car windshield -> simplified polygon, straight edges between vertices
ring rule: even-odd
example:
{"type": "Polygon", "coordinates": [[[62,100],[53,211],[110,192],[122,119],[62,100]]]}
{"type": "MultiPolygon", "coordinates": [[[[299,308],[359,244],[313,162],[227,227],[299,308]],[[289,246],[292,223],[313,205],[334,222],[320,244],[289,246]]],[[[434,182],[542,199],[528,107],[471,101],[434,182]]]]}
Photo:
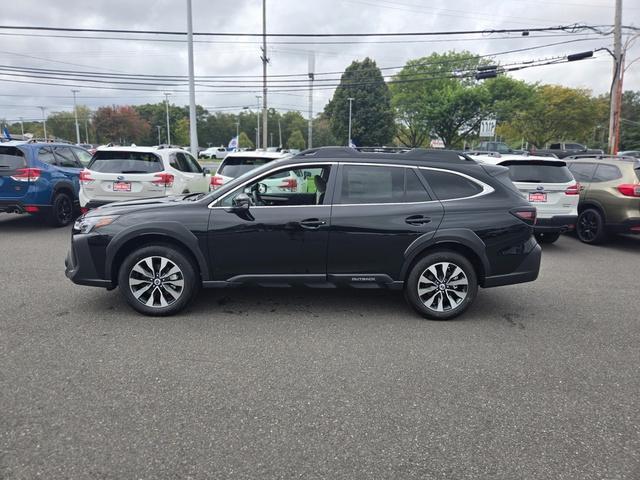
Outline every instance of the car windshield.
{"type": "Polygon", "coordinates": [[[151,152],[105,151],[97,151],[87,168],[94,171],[104,173],[153,173],[163,171],[163,166],[158,156],[151,152]]]}
{"type": "Polygon", "coordinates": [[[573,180],[573,176],[567,167],[560,164],[545,164],[539,163],[535,164],[529,163],[517,164],[513,163],[508,165],[510,179],[514,182],[549,183],[566,183],[573,180]]]}
{"type": "Polygon", "coordinates": [[[273,161],[273,158],[257,157],[228,157],[219,168],[218,173],[227,177],[231,177],[233,178],[238,177],[258,167],[264,165],[273,161]]]}

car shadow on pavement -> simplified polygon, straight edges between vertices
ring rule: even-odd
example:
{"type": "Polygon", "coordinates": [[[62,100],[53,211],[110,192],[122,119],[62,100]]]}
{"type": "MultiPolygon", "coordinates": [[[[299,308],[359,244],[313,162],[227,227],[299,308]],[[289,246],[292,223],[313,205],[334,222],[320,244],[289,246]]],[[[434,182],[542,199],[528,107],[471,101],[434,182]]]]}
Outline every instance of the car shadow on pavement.
{"type": "Polygon", "coordinates": [[[0,233],[7,233],[31,231],[54,230],[63,230],[71,227],[55,228],[51,227],[45,218],[27,214],[8,214],[0,213],[0,233]]]}
{"type": "Polygon", "coordinates": [[[571,233],[562,236],[560,240],[565,239],[569,241],[558,244],[558,243],[543,245],[543,250],[546,249],[560,248],[565,245],[569,245],[570,247],[581,246],[588,249],[611,249],[623,252],[636,252],[640,253],[640,235],[626,234],[611,234],[603,244],[597,245],[589,245],[580,242],[575,234],[571,233]]]}

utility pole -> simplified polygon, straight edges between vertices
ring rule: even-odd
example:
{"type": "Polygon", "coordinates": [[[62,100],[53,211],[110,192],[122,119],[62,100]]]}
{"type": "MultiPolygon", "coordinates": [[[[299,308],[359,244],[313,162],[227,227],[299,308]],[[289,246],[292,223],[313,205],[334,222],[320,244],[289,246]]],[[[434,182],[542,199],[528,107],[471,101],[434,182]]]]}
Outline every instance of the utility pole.
{"type": "Polygon", "coordinates": [[[24,130],[23,117],[20,117],[21,130],[21,134],[23,138],[24,141],[24,130]]]}
{"type": "Polygon", "coordinates": [[[78,90],[72,89],[73,96],[74,102],[74,108],[75,124],[76,132],[77,144],[81,144],[80,137],[79,128],[77,112],[76,98],[76,94],[80,91],[78,90]]]}
{"type": "Polygon", "coordinates": [[[166,113],[166,118],[167,138],[167,145],[171,145],[170,129],[169,110],[169,101],[168,99],[170,95],[170,93],[166,92],[163,94],[165,95],[166,113]]]}
{"type": "Polygon", "coordinates": [[[190,121],[190,149],[193,156],[197,158],[199,149],[197,131],[197,121],[195,95],[195,82],[194,65],[193,42],[192,8],[192,0],[187,0],[187,16],[188,38],[188,56],[189,78],[190,121]]]}
{"type": "Polygon", "coordinates": [[[257,119],[256,140],[256,149],[257,151],[260,147],[261,140],[260,133],[260,101],[262,97],[263,96],[256,95],[257,103],[257,119]]]}
{"type": "Polygon", "coordinates": [[[85,130],[85,139],[87,144],[89,144],[88,126],[88,120],[85,116],[84,122],[85,130]]]}
{"type": "Polygon", "coordinates": [[[273,132],[271,132],[269,133],[270,137],[269,147],[272,147],[273,145],[273,132]]]}
{"type": "Polygon", "coordinates": [[[609,153],[613,155],[617,154],[618,148],[618,138],[621,108],[621,82],[624,68],[623,64],[622,43],[622,31],[621,27],[622,21],[622,0],[616,0],[615,5],[614,30],[614,57],[613,78],[610,93],[610,111],[609,134],[609,140],[608,145],[609,153]]]}
{"type": "Polygon", "coordinates": [[[351,141],[352,121],[352,103],[354,99],[354,98],[350,97],[348,98],[349,104],[349,112],[348,133],[348,139],[347,146],[350,147],[352,143],[351,141]]]}
{"type": "Polygon", "coordinates": [[[279,148],[282,149],[283,145],[282,140],[282,136],[281,123],[279,119],[278,121],[279,139],[279,148]]]}
{"type": "Polygon", "coordinates": [[[269,61],[267,54],[266,20],[266,0],[262,0],[263,8],[263,39],[262,52],[263,74],[263,120],[262,118],[263,124],[263,139],[262,144],[265,151],[267,147],[268,122],[267,105],[267,65],[269,61]]]}
{"type": "Polygon", "coordinates": [[[44,137],[45,143],[47,140],[46,119],[45,114],[45,108],[47,107],[42,106],[38,107],[40,108],[42,112],[43,124],[44,133],[44,137]]]}
{"type": "Polygon", "coordinates": [[[308,112],[308,139],[307,148],[310,149],[313,147],[313,90],[314,82],[315,60],[315,53],[310,51],[308,60],[309,91],[309,96],[308,103],[309,101],[308,112]]]}
{"type": "Polygon", "coordinates": [[[162,144],[161,143],[161,127],[162,126],[158,125],[155,127],[157,128],[158,138],[158,145],[162,144]]]}

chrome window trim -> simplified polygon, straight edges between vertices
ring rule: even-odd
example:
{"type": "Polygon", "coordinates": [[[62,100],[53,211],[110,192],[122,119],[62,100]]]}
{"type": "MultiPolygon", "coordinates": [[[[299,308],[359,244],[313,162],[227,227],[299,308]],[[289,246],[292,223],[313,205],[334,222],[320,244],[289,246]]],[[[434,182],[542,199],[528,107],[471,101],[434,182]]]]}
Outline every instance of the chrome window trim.
{"type": "MultiPolygon", "coordinates": [[[[416,165],[361,162],[341,162],[331,161],[325,162],[320,161],[316,162],[306,162],[277,167],[265,172],[262,178],[281,168],[288,168],[292,169],[306,166],[329,165],[349,165],[404,168],[414,168],[448,173],[460,176],[476,184],[482,188],[482,191],[472,196],[441,200],[432,200],[421,202],[410,202],[370,203],[348,204],[310,205],[293,205],[271,206],[254,206],[251,208],[268,208],[297,207],[304,207],[308,208],[313,207],[370,206],[398,205],[415,204],[425,204],[439,202],[449,202],[476,198],[493,193],[495,189],[489,185],[467,174],[444,168],[434,167],[425,167],[416,165]]],[[[208,209],[224,209],[229,207],[214,205],[222,201],[228,196],[255,180],[253,178],[248,180],[209,204],[208,209]]]]}

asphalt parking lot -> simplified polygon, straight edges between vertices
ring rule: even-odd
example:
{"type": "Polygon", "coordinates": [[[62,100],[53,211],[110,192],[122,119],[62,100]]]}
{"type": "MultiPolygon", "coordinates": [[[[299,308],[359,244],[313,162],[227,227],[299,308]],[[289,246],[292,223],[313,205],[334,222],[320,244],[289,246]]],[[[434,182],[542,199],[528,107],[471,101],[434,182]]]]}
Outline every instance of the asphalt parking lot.
{"type": "Polygon", "coordinates": [[[183,315],[157,320],[136,315],[115,292],[73,285],[64,277],[63,266],[70,230],[41,227],[32,217],[0,216],[0,479],[62,478],[139,479],[174,478],[365,478],[640,479],[640,332],[639,295],[640,237],[622,237],[603,247],[588,247],[569,236],[544,249],[541,277],[534,283],[481,291],[475,305],[460,319],[445,323],[424,321],[411,312],[398,292],[337,290],[205,290],[183,315]]]}

